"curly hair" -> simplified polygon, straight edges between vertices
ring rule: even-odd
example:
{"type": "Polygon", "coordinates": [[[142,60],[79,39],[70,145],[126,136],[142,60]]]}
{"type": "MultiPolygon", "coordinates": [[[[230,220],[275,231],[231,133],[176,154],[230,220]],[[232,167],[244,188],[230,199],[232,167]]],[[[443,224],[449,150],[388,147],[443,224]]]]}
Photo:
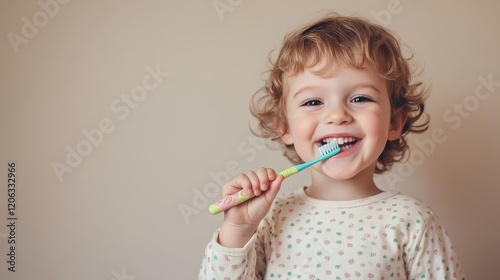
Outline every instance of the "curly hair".
{"type": "Polygon", "coordinates": [[[285,80],[311,68],[321,66],[315,73],[320,75],[335,67],[351,67],[357,69],[369,68],[375,70],[382,78],[386,80],[392,112],[391,123],[398,122],[397,114],[402,114],[404,122],[400,138],[392,141],[388,140],[383,151],[378,159],[375,173],[381,173],[390,169],[393,163],[402,160],[409,147],[406,137],[409,132],[423,132],[428,129],[429,117],[424,111],[424,103],[428,91],[422,82],[412,82],[413,72],[410,68],[410,62],[412,56],[405,58],[402,53],[400,45],[395,37],[385,28],[358,17],[330,15],[294,31],[285,36],[283,44],[278,56],[274,63],[270,53],[269,59],[271,64],[268,78],[264,87],[253,95],[250,110],[253,116],[259,120],[258,131],[252,131],[258,136],[270,139],[279,143],[283,147],[285,156],[294,164],[304,162],[297,153],[293,145],[288,145],[282,142],[281,138],[288,130],[285,101],[287,88],[285,80]]]}

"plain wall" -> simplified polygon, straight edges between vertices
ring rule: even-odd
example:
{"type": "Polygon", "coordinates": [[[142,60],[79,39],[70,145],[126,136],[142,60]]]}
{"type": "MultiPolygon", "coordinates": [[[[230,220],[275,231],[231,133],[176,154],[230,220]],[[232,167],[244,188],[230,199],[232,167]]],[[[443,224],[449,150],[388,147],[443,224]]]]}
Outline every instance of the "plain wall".
{"type": "MultiPolygon", "coordinates": [[[[421,199],[437,212],[450,235],[469,279],[496,279],[500,248],[499,199],[500,134],[497,122],[500,118],[500,38],[498,34],[500,5],[498,1],[412,1],[408,0],[264,1],[225,0],[185,1],[66,1],[44,0],[17,1],[7,0],[0,3],[0,60],[0,181],[0,279],[103,280],[196,279],[205,246],[221,222],[222,216],[211,216],[207,210],[208,203],[220,199],[220,184],[234,174],[263,166],[281,169],[289,165],[279,151],[268,149],[250,133],[249,124],[254,124],[248,109],[249,97],[263,85],[269,52],[278,49],[285,33],[330,11],[362,16],[388,26],[413,50],[416,65],[423,69],[421,79],[433,87],[427,106],[432,124],[427,132],[412,138],[411,146],[415,151],[408,162],[395,165],[393,171],[376,179],[382,189],[395,189],[421,199]],[[8,214],[7,163],[16,162],[16,207],[14,215],[8,214]],[[15,239],[15,272],[9,271],[10,240],[15,239]],[[17,218],[13,237],[8,226],[9,218],[17,218]]],[[[308,183],[308,173],[303,173],[285,182],[281,192],[290,191],[308,183]]]]}

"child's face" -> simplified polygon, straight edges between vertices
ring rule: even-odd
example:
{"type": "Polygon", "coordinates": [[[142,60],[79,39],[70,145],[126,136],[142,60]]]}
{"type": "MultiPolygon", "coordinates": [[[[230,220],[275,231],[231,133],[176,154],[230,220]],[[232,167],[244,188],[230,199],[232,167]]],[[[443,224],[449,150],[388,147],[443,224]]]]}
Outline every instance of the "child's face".
{"type": "Polygon", "coordinates": [[[287,80],[286,106],[289,129],[286,135],[281,139],[287,144],[293,144],[300,157],[306,162],[319,156],[318,148],[324,139],[337,138],[343,149],[341,153],[314,166],[313,170],[324,174],[331,178],[341,180],[351,178],[362,172],[373,172],[378,158],[385,146],[387,140],[396,140],[399,136],[400,128],[391,125],[391,107],[387,90],[386,81],[368,69],[356,69],[344,67],[322,76],[318,76],[307,70],[287,80]]]}

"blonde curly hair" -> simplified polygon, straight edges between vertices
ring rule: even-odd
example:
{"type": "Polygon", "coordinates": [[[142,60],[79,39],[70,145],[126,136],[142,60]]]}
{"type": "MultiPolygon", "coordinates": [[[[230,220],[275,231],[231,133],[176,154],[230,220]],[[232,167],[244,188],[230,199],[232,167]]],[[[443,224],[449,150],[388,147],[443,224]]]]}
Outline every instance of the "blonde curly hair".
{"type": "Polygon", "coordinates": [[[383,151],[379,157],[375,172],[380,173],[389,170],[393,163],[401,160],[408,149],[408,145],[406,137],[409,132],[423,132],[428,129],[429,119],[428,115],[424,113],[424,103],[428,90],[421,82],[412,82],[413,72],[408,64],[412,57],[405,58],[402,53],[400,45],[395,37],[385,28],[358,17],[330,15],[294,31],[286,36],[277,59],[273,62],[270,55],[271,65],[268,78],[264,87],[253,95],[250,108],[251,114],[259,120],[258,132],[253,131],[257,136],[268,138],[281,144],[284,150],[284,155],[294,164],[302,163],[303,161],[296,152],[294,146],[283,143],[281,139],[288,130],[285,101],[286,79],[313,67],[322,66],[316,74],[320,75],[335,67],[350,67],[358,69],[370,68],[375,70],[380,76],[386,80],[392,112],[391,123],[397,122],[396,114],[400,114],[405,122],[399,139],[392,141],[388,140],[383,151]],[[420,119],[420,124],[416,123],[420,119]]]}

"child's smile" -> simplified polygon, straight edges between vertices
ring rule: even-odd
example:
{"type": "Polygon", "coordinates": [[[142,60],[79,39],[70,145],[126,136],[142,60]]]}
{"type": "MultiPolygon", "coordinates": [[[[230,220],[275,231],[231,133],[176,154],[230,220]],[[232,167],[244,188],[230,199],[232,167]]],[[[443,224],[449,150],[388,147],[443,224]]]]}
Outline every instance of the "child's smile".
{"type": "Polygon", "coordinates": [[[349,149],[358,142],[358,138],[354,137],[326,137],[317,142],[318,147],[320,147],[331,142],[331,141],[336,140],[340,147],[342,151],[345,151],[349,149]]]}
{"type": "Polygon", "coordinates": [[[386,81],[367,69],[356,69],[343,67],[326,75],[318,76],[309,69],[287,80],[289,90],[286,94],[286,108],[288,119],[288,132],[282,139],[287,144],[293,144],[300,157],[305,161],[311,160],[319,155],[317,148],[333,139],[337,140],[342,149],[341,153],[313,167],[313,173],[318,172],[336,180],[352,178],[368,168],[374,169],[378,158],[385,146],[388,139],[396,139],[399,135],[399,129],[391,126],[391,107],[387,90],[386,81]]]}

